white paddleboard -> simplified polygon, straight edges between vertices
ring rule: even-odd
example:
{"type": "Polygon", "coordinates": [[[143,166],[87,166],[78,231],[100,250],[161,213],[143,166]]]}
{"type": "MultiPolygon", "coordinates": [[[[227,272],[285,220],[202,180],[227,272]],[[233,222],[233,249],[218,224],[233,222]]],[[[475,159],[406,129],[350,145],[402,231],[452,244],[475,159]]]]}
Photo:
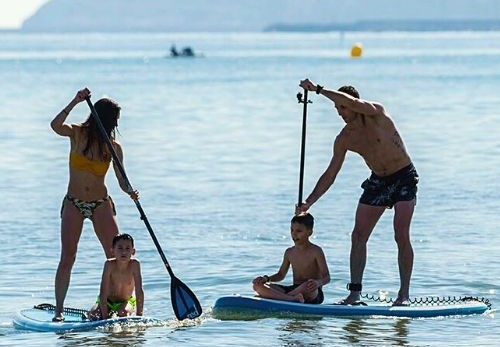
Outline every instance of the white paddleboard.
{"type": "Polygon", "coordinates": [[[31,309],[23,309],[18,312],[13,319],[13,323],[16,328],[45,332],[80,331],[94,329],[98,327],[108,326],[116,324],[136,324],[157,324],[161,323],[161,319],[140,316],[120,317],[94,321],[89,320],[82,314],[86,310],[74,309],[69,309],[69,311],[64,310],[64,321],[60,322],[53,322],[54,313],[54,309],[29,308],[31,309]]]}

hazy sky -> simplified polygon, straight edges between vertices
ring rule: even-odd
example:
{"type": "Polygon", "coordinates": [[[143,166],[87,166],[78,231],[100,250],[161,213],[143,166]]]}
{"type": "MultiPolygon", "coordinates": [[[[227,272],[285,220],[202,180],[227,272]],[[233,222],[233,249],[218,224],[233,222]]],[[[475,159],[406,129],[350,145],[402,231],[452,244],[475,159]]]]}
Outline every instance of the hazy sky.
{"type": "MultiPolygon", "coordinates": [[[[497,5],[500,0],[404,0],[323,0],[338,3],[336,13],[327,15],[331,17],[331,21],[348,19],[355,20],[370,18],[397,18],[400,13],[406,18],[420,18],[427,17],[432,19],[443,18],[443,13],[449,18],[455,19],[469,17],[473,19],[478,18],[500,19],[500,7],[497,5]]],[[[16,29],[20,28],[24,20],[37,11],[40,6],[50,0],[0,0],[0,29],[16,29]]],[[[303,4],[307,4],[309,0],[305,0],[303,4]]],[[[167,1],[172,4],[173,0],[167,1]]],[[[202,0],[208,2],[211,0],[202,0]]],[[[73,0],[65,0],[70,2],[73,0]]]]}
{"type": "Polygon", "coordinates": [[[24,20],[36,11],[40,6],[49,0],[0,0],[0,29],[12,29],[19,28],[24,20]]]}

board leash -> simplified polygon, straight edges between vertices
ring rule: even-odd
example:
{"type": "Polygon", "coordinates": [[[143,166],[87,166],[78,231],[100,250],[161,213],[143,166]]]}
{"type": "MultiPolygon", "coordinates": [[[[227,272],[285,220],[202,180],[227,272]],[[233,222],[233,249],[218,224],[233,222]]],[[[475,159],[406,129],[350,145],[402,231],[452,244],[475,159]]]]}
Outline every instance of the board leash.
{"type": "MultiPolygon", "coordinates": [[[[64,314],[80,316],[82,317],[82,319],[86,320],[88,319],[87,315],[88,311],[83,309],[65,307],[64,306],[63,311],[64,314]]],[[[34,306],[34,309],[37,309],[47,311],[55,311],[55,306],[51,304],[47,303],[43,303],[34,306]]]]}
{"type": "MultiPolygon", "coordinates": [[[[463,296],[444,296],[442,297],[430,297],[410,298],[409,300],[410,304],[423,306],[426,305],[437,305],[441,304],[450,305],[459,303],[470,302],[481,302],[485,304],[490,311],[492,305],[488,299],[483,297],[463,296]]],[[[371,301],[379,302],[384,303],[392,303],[395,301],[393,298],[389,298],[368,294],[361,294],[361,297],[371,301]]]]}

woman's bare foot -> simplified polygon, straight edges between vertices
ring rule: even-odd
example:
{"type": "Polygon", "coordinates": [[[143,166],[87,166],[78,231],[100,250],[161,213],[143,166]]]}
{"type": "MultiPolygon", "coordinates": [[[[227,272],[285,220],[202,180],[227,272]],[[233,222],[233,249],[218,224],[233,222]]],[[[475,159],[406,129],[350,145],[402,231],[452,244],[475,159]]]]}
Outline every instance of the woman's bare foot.
{"type": "Polygon", "coordinates": [[[64,321],[64,317],[62,313],[56,313],[54,317],[52,319],[53,322],[62,322],[64,321]]]}

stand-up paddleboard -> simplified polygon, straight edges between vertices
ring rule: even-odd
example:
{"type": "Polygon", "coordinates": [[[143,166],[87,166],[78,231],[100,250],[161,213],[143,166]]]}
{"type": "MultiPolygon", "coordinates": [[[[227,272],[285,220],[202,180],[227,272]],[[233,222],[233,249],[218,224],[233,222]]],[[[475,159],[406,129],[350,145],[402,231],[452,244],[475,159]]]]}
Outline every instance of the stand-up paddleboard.
{"type": "Polygon", "coordinates": [[[412,317],[416,318],[463,315],[480,314],[486,312],[489,308],[489,303],[484,301],[467,298],[460,299],[456,302],[447,303],[427,304],[413,304],[409,306],[393,306],[380,304],[368,305],[308,304],[237,295],[220,297],[216,301],[212,311],[215,318],[222,319],[243,319],[263,317],[272,317],[307,316],[311,315],[318,316],[350,317],[371,316],[412,317]]]}
{"type": "Polygon", "coordinates": [[[54,316],[54,306],[50,304],[42,304],[29,309],[20,310],[13,319],[13,323],[16,328],[45,332],[80,331],[87,330],[91,330],[97,327],[111,326],[117,324],[123,325],[154,324],[158,324],[162,322],[160,319],[140,316],[120,317],[94,321],[87,319],[85,314],[86,310],[81,309],[67,308],[63,309],[65,320],[61,322],[53,322],[52,319],[54,316]]]}

